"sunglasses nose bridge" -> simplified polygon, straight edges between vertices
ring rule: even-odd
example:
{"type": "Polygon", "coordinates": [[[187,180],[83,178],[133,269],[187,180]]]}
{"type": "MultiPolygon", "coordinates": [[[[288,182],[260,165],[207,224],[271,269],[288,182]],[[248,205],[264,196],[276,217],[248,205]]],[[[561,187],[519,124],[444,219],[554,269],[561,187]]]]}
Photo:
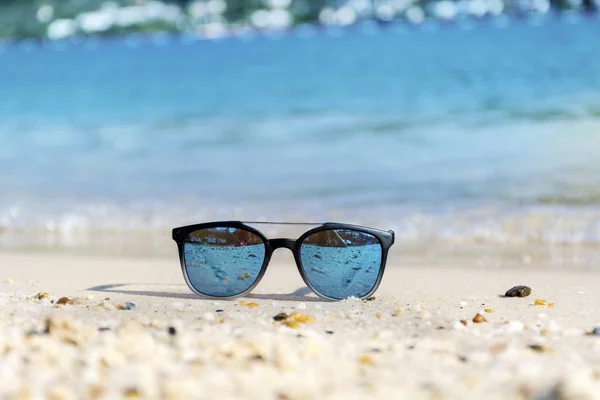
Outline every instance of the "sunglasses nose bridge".
{"type": "Polygon", "coordinates": [[[296,244],[296,240],[285,238],[279,238],[277,239],[273,239],[269,240],[269,244],[273,250],[275,250],[279,248],[286,248],[290,250],[295,250],[296,244]]]}

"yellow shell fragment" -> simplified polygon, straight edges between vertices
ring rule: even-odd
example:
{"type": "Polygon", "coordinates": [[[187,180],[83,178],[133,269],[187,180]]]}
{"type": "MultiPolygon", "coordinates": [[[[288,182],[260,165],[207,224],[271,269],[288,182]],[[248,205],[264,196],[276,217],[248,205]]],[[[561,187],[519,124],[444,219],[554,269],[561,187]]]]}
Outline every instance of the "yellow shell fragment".
{"type": "Polygon", "coordinates": [[[547,302],[545,300],[541,299],[537,299],[534,301],[534,305],[539,306],[543,306],[547,305],[547,302]]]}
{"type": "Polygon", "coordinates": [[[247,302],[243,300],[242,300],[238,302],[240,305],[252,308],[260,306],[259,305],[259,304],[255,302],[247,302]]]}
{"type": "Polygon", "coordinates": [[[301,327],[301,323],[297,321],[293,320],[286,320],[282,322],[282,324],[290,328],[297,329],[301,327]]]}
{"type": "Polygon", "coordinates": [[[292,312],[288,317],[288,320],[293,320],[302,323],[313,323],[315,322],[314,317],[296,312],[292,312]]]}
{"type": "Polygon", "coordinates": [[[488,308],[484,310],[486,313],[492,313],[495,311],[492,309],[488,308]]]}
{"type": "Polygon", "coordinates": [[[301,327],[301,324],[310,323],[314,323],[315,321],[314,317],[296,312],[292,312],[292,313],[288,315],[284,313],[281,313],[274,317],[274,321],[280,321],[284,325],[291,328],[296,329],[301,327]]]}
{"type": "Polygon", "coordinates": [[[374,360],[373,359],[370,355],[366,354],[362,354],[358,359],[359,364],[364,365],[372,365],[374,364],[374,360]]]}

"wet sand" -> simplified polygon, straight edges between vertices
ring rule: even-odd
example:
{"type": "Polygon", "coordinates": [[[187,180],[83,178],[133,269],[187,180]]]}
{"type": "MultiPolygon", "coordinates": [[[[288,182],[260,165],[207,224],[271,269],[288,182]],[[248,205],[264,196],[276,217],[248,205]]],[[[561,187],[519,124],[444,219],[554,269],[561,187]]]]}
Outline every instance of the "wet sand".
{"type": "Polygon", "coordinates": [[[0,351],[0,398],[141,398],[362,399],[366,398],[421,399],[522,399],[600,399],[600,336],[588,335],[600,322],[600,274],[592,272],[566,272],[537,265],[521,268],[462,268],[458,265],[433,266],[413,264],[399,266],[399,260],[391,259],[382,284],[373,301],[323,302],[307,291],[289,255],[276,255],[252,297],[234,301],[199,300],[185,285],[177,259],[117,258],[35,254],[1,254],[0,259],[0,351]],[[532,294],[525,298],[503,298],[504,291],[517,284],[532,287],[532,294]],[[272,318],[283,312],[289,316],[277,322],[272,318]],[[472,322],[479,313],[487,322],[472,322]],[[545,305],[534,305],[535,300],[545,300],[545,305]]]}

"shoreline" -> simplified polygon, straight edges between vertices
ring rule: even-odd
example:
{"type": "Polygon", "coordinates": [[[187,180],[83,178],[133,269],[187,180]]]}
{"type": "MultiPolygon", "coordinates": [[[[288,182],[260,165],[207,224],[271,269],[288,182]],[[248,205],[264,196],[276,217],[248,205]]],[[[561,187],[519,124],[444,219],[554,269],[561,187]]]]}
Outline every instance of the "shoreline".
{"type": "Polygon", "coordinates": [[[449,265],[443,268],[415,264],[400,268],[392,258],[374,301],[325,302],[308,293],[289,255],[276,255],[261,282],[250,297],[231,301],[203,300],[192,294],[185,284],[177,260],[14,253],[0,255],[0,327],[5,353],[0,359],[0,396],[14,396],[26,390],[30,396],[65,398],[118,398],[130,396],[148,398],[269,398],[276,399],[337,398],[517,398],[595,399],[600,390],[600,336],[586,335],[600,324],[599,295],[600,273],[538,269],[532,270],[475,269],[449,265]],[[528,285],[534,292],[527,298],[503,298],[504,291],[515,285],[528,285]],[[286,324],[272,319],[281,312],[308,316],[301,322],[286,324]],[[61,297],[67,297],[74,304],[56,305],[61,297]],[[476,314],[482,315],[488,322],[472,323],[476,314]],[[546,305],[534,306],[535,299],[546,300],[546,305]],[[131,302],[134,309],[117,309],[131,302]],[[36,296],[44,291],[49,297],[40,299],[36,296]]]}
{"type": "Polygon", "coordinates": [[[180,29],[173,25],[160,30],[145,31],[141,25],[137,30],[124,28],[102,32],[87,32],[77,31],[70,35],[53,38],[48,37],[47,32],[40,30],[38,34],[18,37],[5,36],[0,38],[0,46],[38,45],[42,47],[47,46],[71,44],[80,44],[117,41],[129,42],[136,39],[138,44],[148,43],[160,46],[175,39],[187,44],[196,41],[217,41],[229,39],[245,41],[262,38],[268,39],[286,36],[307,39],[320,35],[337,37],[341,34],[351,34],[361,30],[370,35],[375,28],[382,31],[395,29],[423,31],[430,27],[448,27],[456,29],[464,29],[465,23],[469,24],[469,28],[490,26],[503,28],[511,24],[525,24],[538,27],[540,23],[594,21],[598,19],[598,10],[583,10],[556,9],[541,15],[532,12],[528,13],[513,12],[483,17],[465,14],[460,18],[447,18],[432,16],[421,21],[408,18],[395,18],[391,20],[382,20],[375,18],[361,18],[348,25],[333,23],[324,23],[316,20],[280,27],[264,27],[225,25],[215,30],[208,26],[203,29],[190,30],[180,29]]]}

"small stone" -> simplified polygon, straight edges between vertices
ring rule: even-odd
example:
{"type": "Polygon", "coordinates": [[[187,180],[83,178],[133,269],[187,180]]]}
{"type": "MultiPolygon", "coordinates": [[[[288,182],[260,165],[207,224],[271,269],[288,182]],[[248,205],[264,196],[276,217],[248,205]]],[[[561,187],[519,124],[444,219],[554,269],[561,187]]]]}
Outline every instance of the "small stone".
{"type": "Polygon", "coordinates": [[[594,327],[590,332],[586,333],[586,335],[593,336],[600,336],[600,327],[594,327]]]}
{"type": "Polygon", "coordinates": [[[477,313],[473,318],[473,322],[476,323],[483,323],[488,321],[481,315],[482,314],[477,313]]]}
{"type": "Polygon", "coordinates": [[[528,348],[536,352],[542,353],[548,351],[548,349],[542,345],[538,344],[531,344],[533,345],[529,345],[528,348]]]}
{"type": "Polygon", "coordinates": [[[59,305],[73,304],[73,301],[67,297],[62,297],[55,303],[59,305]]]}
{"type": "Polygon", "coordinates": [[[548,303],[547,307],[550,308],[555,308],[555,304],[553,303],[548,303]]]}
{"type": "Polygon", "coordinates": [[[137,308],[137,304],[133,302],[125,302],[125,303],[117,305],[116,308],[119,310],[133,310],[137,308]]]}
{"type": "Polygon", "coordinates": [[[99,326],[98,331],[110,331],[110,328],[108,327],[100,327],[99,326]]]}
{"type": "Polygon", "coordinates": [[[372,296],[368,298],[367,297],[366,301],[373,301],[377,298],[374,296],[372,296]]]}
{"type": "Polygon", "coordinates": [[[40,300],[45,299],[49,297],[49,294],[44,292],[41,292],[36,295],[36,296],[38,300],[40,300]]]}
{"type": "Polygon", "coordinates": [[[486,313],[492,313],[495,311],[492,309],[488,308],[483,311],[486,313]]]}
{"type": "Polygon", "coordinates": [[[289,316],[285,313],[280,313],[273,317],[273,320],[278,321],[282,321],[287,319],[288,317],[289,316]]]}
{"type": "Polygon", "coordinates": [[[531,293],[531,288],[530,288],[526,286],[515,286],[507,291],[505,294],[505,297],[526,297],[530,295],[531,293]]]}
{"type": "Polygon", "coordinates": [[[14,284],[15,281],[13,279],[9,278],[10,279],[6,279],[4,282],[4,284],[14,284]]]}
{"type": "Polygon", "coordinates": [[[467,320],[463,320],[465,319],[461,320],[460,319],[460,323],[465,326],[467,326],[468,323],[467,320]]]}
{"type": "Polygon", "coordinates": [[[379,319],[381,318],[381,314],[380,312],[376,312],[375,315],[376,318],[379,319]]]}
{"type": "Polygon", "coordinates": [[[169,335],[174,336],[177,334],[177,331],[175,327],[171,326],[168,329],[168,331],[169,335]]]}
{"type": "Polygon", "coordinates": [[[534,301],[534,305],[537,306],[546,306],[547,304],[547,302],[545,300],[541,299],[537,299],[534,301]]]}
{"type": "Polygon", "coordinates": [[[325,333],[330,335],[334,334],[334,331],[330,330],[326,330],[325,333]]]}

